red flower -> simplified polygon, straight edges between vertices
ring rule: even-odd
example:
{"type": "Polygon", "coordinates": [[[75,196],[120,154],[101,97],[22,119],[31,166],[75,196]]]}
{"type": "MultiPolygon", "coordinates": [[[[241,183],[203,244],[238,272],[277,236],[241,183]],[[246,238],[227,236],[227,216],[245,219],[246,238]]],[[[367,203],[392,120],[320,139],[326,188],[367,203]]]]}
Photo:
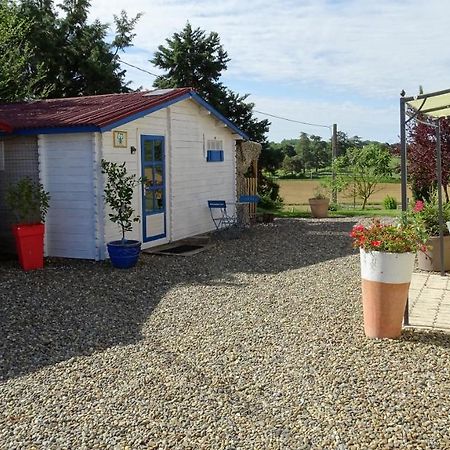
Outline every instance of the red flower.
{"type": "Polygon", "coordinates": [[[421,212],[424,208],[424,202],[420,200],[417,200],[413,209],[414,212],[421,212]]]}
{"type": "Polygon", "coordinates": [[[375,241],[373,241],[372,240],[371,245],[375,247],[379,247],[381,245],[381,241],[379,240],[375,241]]]}
{"type": "Polygon", "coordinates": [[[356,225],[353,227],[353,231],[356,232],[363,232],[365,229],[363,225],[356,225]]]}

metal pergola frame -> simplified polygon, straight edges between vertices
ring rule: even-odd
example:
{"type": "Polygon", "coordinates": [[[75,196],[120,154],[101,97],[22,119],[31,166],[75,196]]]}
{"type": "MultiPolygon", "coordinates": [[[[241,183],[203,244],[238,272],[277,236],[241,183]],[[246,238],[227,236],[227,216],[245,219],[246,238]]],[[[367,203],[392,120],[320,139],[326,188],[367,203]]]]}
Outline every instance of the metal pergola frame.
{"type": "MultiPolygon", "coordinates": [[[[427,94],[423,94],[412,97],[405,97],[402,92],[400,100],[400,133],[401,167],[401,190],[402,210],[404,211],[408,208],[407,185],[407,160],[406,127],[407,123],[414,119],[420,122],[416,117],[420,114],[428,118],[431,122],[423,122],[427,125],[434,127],[436,131],[436,175],[438,187],[439,229],[440,262],[441,266],[441,276],[445,276],[444,263],[444,231],[442,199],[442,162],[441,139],[441,131],[440,118],[450,116],[450,89],[448,89],[427,94]],[[431,107],[427,107],[427,101],[435,104],[431,107]],[[409,119],[406,118],[408,112],[407,108],[409,108],[409,119]]],[[[404,316],[404,324],[409,326],[409,301],[407,301],[404,316]]]]}

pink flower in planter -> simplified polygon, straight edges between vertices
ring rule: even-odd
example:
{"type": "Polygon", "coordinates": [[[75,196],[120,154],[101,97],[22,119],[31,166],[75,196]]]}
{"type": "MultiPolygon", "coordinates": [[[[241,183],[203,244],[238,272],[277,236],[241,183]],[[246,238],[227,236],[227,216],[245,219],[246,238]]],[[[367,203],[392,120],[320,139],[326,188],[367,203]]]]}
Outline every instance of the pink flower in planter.
{"type": "Polygon", "coordinates": [[[424,202],[420,200],[417,200],[413,209],[414,212],[421,212],[424,208],[424,202]]]}

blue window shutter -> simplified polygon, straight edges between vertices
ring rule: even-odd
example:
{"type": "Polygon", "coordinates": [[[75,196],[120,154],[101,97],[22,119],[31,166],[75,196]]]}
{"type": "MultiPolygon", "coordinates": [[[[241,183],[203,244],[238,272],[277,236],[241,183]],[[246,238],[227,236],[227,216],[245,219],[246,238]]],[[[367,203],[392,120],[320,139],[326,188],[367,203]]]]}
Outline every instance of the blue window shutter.
{"type": "Polygon", "coordinates": [[[220,162],[224,161],[224,154],[223,150],[208,150],[207,153],[207,162],[220,162]]]}

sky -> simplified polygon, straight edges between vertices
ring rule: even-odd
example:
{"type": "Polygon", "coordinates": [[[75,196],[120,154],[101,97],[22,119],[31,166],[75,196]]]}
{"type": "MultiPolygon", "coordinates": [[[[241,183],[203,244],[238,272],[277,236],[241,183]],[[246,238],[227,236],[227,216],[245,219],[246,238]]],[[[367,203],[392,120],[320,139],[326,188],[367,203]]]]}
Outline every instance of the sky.
{"type": "MultiPolygon", "coordinates": [[[[118,0],[91,0],[91,19],[99,19],[103,22],[113,23],[113,16],[125,8],[130,16],[143,12],[135,30],[134,46],[121,55],[122,60],[158,74],[162,72],[149,62],[160,45],[175,32],[182,30],[188,20],[194,28],[199,27],[207,32],[216,31],[231,60],[221,82],[231,89],[241,94],[247,93],[256,110],[300,121],[328,125],[337,124],[338,129],[352,136],[392,143],[398,141],[399,127],[399,93],[404,89],[408,95],[416,95],[422,85],[425,93],[450,87],[450,33],[446,32],[450,15],[450,1],[439,0],[221,0],[134,0],[128,4],[118,0]]],[[[269,140],[278,142],[284,139],[297,138],[301,132],[330,138],[330,129],[299,124],[255,114],[259,119],[270,118],[269,140]]],[[[124,65],[132,87],[152,88],[154,77],[124,65]]]]}

